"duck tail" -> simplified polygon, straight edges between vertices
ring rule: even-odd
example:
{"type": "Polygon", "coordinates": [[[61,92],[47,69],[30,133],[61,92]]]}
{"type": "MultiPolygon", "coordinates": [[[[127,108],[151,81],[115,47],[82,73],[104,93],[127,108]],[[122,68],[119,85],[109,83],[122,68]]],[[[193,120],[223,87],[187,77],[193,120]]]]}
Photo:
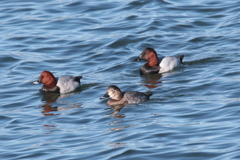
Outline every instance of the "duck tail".
{"type": "Polygon", "coordinates": [[[145,95],[149,97],[153,95],[153,93],[151,92],[145,92],[145,95]]]}
{"type": "Polygon", "coordinates": [[[74,81],[81,83],[80,82],[80,78],[81,80],[82,76],[76,76],[75,78],[74,76],[74,81]]]}
{"type": "Polygon", "coordinates": [[[180,55],[179,57],[180,63],[184,63],[183,62],[184,55],[180,55]]]}

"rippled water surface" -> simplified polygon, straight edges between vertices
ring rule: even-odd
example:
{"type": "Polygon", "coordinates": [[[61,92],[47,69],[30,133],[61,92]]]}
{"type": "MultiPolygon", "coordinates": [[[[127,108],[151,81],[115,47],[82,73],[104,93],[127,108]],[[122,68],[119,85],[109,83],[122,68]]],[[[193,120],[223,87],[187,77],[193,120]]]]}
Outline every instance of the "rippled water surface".
{"type": "Polygon", "coordinates": [[[121,0],[91,1],[69,0],[2,0],[0,7],[0,73],[0,97],[1,101],[0,114],[1,129],[0,140],[1,145],[0,152],[1,159],[45,159],[49,160],[62,159],[114,159],[118,160],[129,159],[179,159],[183,160],[204,159],[240,159],[240,146],[239,142],[240,126],[240,91],[239,87],[240,77],[240,57],[239,42],[240,28],[240,2],[236,0],[219,1],[215,0],[121,0]],[[139,76],[138,68],[145,62],[132,62],[142,51],[146,47],[153,47],[162,56],[185,54],[183,66],[162,76],[144,77],[139,76]],[[43,70],[50,70],[55,76],[72,75],[83,75],[82,86],[79,91],[64,95],[40,93],[38,89],[42,86],[32,84],[43,70]],[[107,87],[112,84],[117,85],[123,90],[150,91],[154,93],[149,102],[113,107],[106,106],[106,100],[99,99],[106,91],[107,87]]]}

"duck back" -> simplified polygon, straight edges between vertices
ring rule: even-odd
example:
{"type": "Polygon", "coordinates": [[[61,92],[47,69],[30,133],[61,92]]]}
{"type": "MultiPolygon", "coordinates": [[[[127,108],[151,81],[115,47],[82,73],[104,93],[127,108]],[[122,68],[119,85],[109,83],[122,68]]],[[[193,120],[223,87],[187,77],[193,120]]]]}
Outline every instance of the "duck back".
{"type": "Polygon", "coordinates": [[[126,99],[130,105],[130,103],[138,103],[146,101],[148,101],[150,96],[153,94],[151,93],[147,93],[132,91],[128,91],[124,93],[124,99],[126,99]]]}

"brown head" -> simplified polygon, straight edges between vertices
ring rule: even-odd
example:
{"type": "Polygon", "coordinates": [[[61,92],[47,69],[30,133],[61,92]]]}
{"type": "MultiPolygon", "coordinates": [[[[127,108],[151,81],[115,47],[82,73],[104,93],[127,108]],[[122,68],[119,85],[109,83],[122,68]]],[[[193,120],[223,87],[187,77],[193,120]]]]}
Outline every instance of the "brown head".
{"type": "Polygon", "coordinates": [[[137,60],[143,60],[147,61],[146,65],[151,67],[155,67],[159,65],[159,62],[158,57],[156,51],[152,48],[145,48],[141,54],[139,56],[137,60]]]}
{"type": "Polygon", "coordinates": [[[102,98],[106,98],[109,97],[114,100],[121,100],[123,98],[123,94],[120,89],[116,86],[114,85],[110,85],[112,86],[109,86],[106,93],[102,98]]]}
{"type": "Polygon", "coordinates": [[[38,80],[39,83],[43,83],[45,87],[51,88],[56,86],[57,82],[56,78],[54,76],[51,72],[47,71],[43,71],[40,75],[39,79],[38,80]]]}

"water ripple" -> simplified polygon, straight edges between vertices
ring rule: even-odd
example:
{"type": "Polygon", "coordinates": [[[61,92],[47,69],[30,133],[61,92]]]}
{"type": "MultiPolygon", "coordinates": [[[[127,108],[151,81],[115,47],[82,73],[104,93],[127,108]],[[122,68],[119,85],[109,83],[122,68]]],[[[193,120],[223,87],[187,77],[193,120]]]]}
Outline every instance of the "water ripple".
{"type": "Polygon", "coordinates": [[[239,93],[238,89],[239,73],[239,16],[239,2],[232,0],[227,1],[205,0],[194,1],[186,0],[181,1],[165,0],[151,1],[147,0],[129,1],[103,1],[55,0],[51,1],[43,0],[35,2],[27,1],[10,1],[4,0],[0,8],[1,30],[1,76],[0,97],[2,101],[0,109],[1,113],[0,118],[2,123],[0,139],[2,144],[0,157],[4,159],[157,159],[161,158],[184,159],[239,159],[239,145],[236,141],[239,130],[239,93]],[[145,62],[132,62],[142,51],[146,47],[154,47],[160,56],[165,56],[185,54],[183,66],[169,73],[153,76],[140,76],[138,69],[145,62]],[[83,75],[81,90],[65,95],[53,94],[47,94],[39,92],[40,86],[32,84],[43,70],[49,70],[57,76],[68,75],[83,75]],[[150,91],[154,93],[149,102],[139,104],[123,105],[108,107],[105,100],[99,100],[110,84],[118,85],[122,90],[150,91]]]}

